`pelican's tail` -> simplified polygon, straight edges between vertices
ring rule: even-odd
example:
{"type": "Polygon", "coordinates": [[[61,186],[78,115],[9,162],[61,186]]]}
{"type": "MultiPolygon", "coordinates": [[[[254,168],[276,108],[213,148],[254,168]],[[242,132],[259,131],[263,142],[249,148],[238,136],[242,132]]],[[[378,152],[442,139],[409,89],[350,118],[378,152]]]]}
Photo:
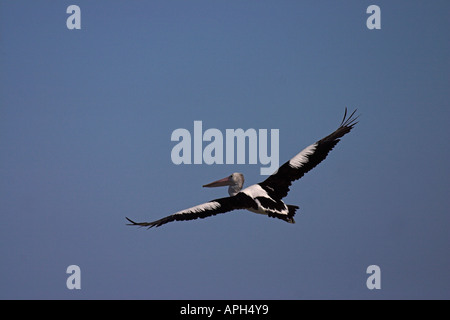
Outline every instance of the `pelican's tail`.
{"type": "Polygon", "coordinates": [[[296,214],[296,210],[300,208],[299,207],[295,205],[287,205],[289,212],[288,210],[288,214],[285,220],[286,222],[291,223],[295,223],[294,216],[296,214]]]}

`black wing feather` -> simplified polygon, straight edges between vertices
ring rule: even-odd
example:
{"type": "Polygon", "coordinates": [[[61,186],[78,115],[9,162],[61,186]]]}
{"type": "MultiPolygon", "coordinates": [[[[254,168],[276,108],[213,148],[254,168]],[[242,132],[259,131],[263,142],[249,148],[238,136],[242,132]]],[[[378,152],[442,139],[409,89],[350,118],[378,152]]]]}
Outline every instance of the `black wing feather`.
{"type": "Polygon", "coordinates": [[[193,220],[199,218],[203,218],[238,209],[246,209],[254,206],[254,201],[246,195],[242,193],[239,193],[232,197],[228,197],[212,200],[203,204],[198,205],[188,209],[183,210],[158,220],[151,222],[136,222],[126,217],[126,219],[131,223],[126,225],[132,225],[148,227],[149,228],[154,227],[158,227],[164,224],[174,221],[178,221],[193,220]]]}
{"type": "Polygon", "coordinates": [[[310,146],[311,147],[315,145],[313,152],[305,152],[310,147],[303,150],[295,157],[285,163],[273,174],[264,181],[259,184],[268,192],[271,197],[276,197],[280,199],[284,198],[288,194],[290,186],[292,182],[301,178],[306,173],[312,169],[325,159],[329,153],[340,140],[340,138],[349,132],[357,123],[357,117],[354,116],[356,111],[353,111],[349,117],[347,117],[347,109],[346,107],[343,119],[338,129],[329,135],[310,146]],[[303,161],[296,167],[289,162],[304,152],[303,161]]]}

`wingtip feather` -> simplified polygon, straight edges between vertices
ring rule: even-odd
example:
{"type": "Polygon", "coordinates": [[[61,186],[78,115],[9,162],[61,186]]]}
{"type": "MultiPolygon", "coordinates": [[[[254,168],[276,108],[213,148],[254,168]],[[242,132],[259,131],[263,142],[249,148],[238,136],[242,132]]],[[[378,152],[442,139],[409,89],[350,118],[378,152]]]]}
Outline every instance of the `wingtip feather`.
{"type": "Polygon", "coordinates": [[[358,122],[359,121],[355,121],[359,118],[360,115],[355,116],[355,112],[356,113],[358,109],[355,109],[347,118],[347,108],[345,108],[344,116],[342,121],[340,125],[340,127],[349,127],[351,130],[358,122]]]}

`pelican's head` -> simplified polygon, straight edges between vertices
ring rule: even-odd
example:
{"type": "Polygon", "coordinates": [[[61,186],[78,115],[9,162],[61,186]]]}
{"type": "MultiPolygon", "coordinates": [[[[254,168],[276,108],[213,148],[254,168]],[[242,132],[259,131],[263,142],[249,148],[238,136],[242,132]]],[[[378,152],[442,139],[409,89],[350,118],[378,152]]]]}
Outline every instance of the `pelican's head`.
{"type": "Polygon", "coordinates": [[[242,188],[244,183],[244,175],[241,173],[234,173],[229,176],[224,178],[202,186],[205,187],[214,187],[225,186],[229,186],[228,191],[231,197],[232,196],[236,195],[242,188]]]}

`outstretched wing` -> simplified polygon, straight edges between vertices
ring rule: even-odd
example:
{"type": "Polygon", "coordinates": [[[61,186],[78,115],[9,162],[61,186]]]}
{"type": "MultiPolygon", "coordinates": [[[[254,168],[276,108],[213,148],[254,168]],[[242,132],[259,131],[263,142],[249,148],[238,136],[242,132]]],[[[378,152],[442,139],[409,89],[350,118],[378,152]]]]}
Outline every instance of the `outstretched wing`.
{"type": "Polygon", "coordinates": [[[239,192],[236,196],[217,199],[183,210],[177,212],[161,219],[151,222],[136,222],[126,217],[126,218],[130,223],[130,225],[144,226],[150,228],[155,226],[158,227],[169,222],[176,221],[191,220],[199,218],[203,218],[238,209],[243,209],[250,208],[254,205],[250,198],[239,192]]]}
{"type": "Polygon", "coordinates": [[[354,117],[356,110],[352,112],[348,118],[347,115],[347,109],[345,109],[345,113],[342,121],[338,129],[326,137],[307,147],[291,159],[285,163],[273,174],[264,181],[259,184],[268,192],[270,196],[274,196],[280,199],[284,198],[289,191],[289,188],[292,182],[301,178],[306,173],[312,169],[325,159],[329,153],[340,140],[340,138],[349,132],[357,123],[356,121],[358,117],[354,117]]]}

